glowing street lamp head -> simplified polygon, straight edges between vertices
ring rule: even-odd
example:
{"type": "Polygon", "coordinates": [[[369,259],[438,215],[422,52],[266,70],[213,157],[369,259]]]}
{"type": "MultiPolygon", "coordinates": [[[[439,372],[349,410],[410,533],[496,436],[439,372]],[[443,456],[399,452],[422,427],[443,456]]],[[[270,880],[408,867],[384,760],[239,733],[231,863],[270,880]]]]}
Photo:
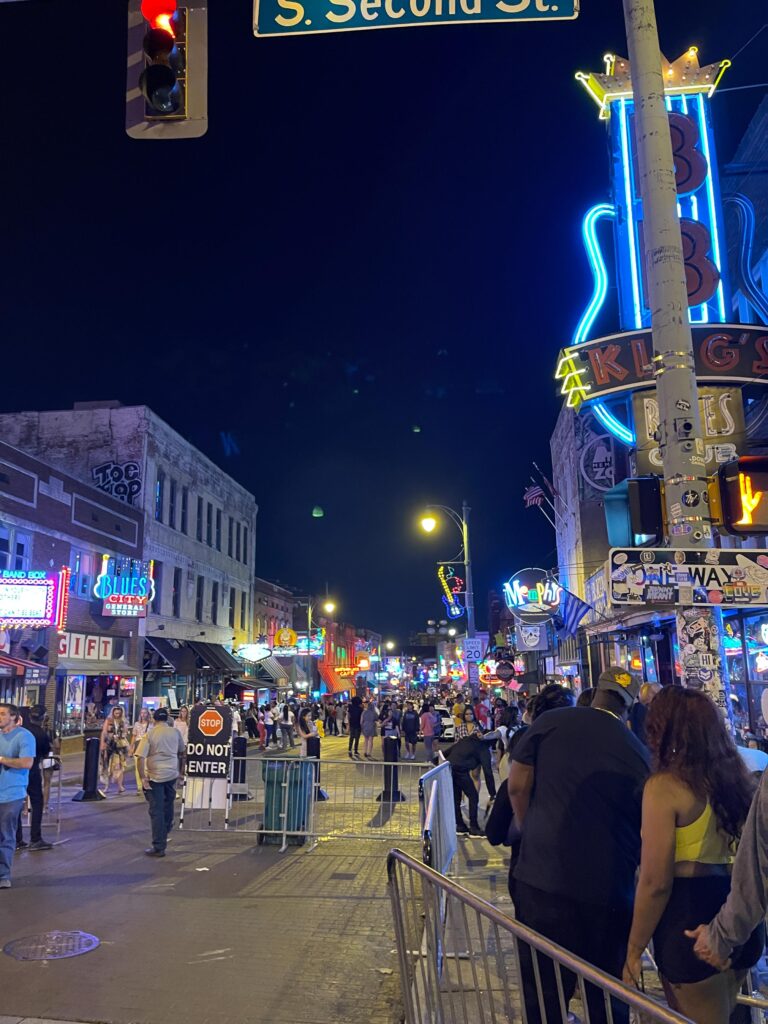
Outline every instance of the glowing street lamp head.
{"type": "Polygon", "coordinates": [[[448,635],[452,637],[456,635],[457,631],[456,628],[452,627],[448,629],[448,635]]]}
{"type": "Polygon", "coordinates": [[[420,523],[421,528],[427,533],[432,533],[438,525],[437,520],[433,515],[426,515],[421,518],[420,523]]]}
{"type": "Polygon", "coordinates": [[[396,644],[392,641],[387,641],[385,645],[386,649],[390,651],[394,649],[395,645],[396,644]]]}
{"type": "Polygon", "coordinates": [[[328,600],[324,602],[323,607],[324,612],[330,615],[336,610],[336,604],[332,600],[328,600]]]}

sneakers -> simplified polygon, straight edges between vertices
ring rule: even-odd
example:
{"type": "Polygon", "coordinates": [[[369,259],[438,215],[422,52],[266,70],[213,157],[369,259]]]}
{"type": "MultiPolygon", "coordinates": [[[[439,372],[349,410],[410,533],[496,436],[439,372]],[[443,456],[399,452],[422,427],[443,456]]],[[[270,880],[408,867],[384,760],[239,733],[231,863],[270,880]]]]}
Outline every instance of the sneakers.
{"type": "Polygon", "coordinates": [[[15,850],[18,851],[28,848],[30,846],[26,841],[16,842],[15,850]]]}
{"type": "Polygon", "coordinates": [[[152,847],[145,850],[145,855],[152,857],[161,858],[166,856],[165,851],[159,851],[152,847]]]}
{"type": "Polygon", "coordinates": [[[456,829],[456,833],[460,835],[468,835],[470,831],[468,827],[462,823],[461,824],[457,824],[456,829]]]}
{"type": "Polygon", "coordinates": [[[477,825],[471,825],[468,831],[470,836],[481,837],[485,836],[484,830],[477,825]]]}
{"type": "Polygon", "coordinates": [[[49,850],[53,849],[53,844],[45,841],[42,839],[31,843],[28,847],[30,851],[40,851],[49,850]]]}
{"type": "Polygon", "coordinates": [[[8,878],[0,879],[0,889],[7,889],[11,888],[11,880],[8,878]]]}

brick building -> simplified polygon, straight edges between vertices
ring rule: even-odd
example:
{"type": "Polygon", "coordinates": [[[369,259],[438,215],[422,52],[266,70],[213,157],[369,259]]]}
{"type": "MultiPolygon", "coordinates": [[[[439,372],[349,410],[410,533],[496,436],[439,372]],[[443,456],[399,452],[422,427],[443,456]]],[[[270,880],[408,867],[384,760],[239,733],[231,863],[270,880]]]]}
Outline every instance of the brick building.
{"type": "Polygon", "coordinates": [[[98,576],[109,560],[124,567],[141,568],[143,547],[143,517],[141,511],[6,443],[0,441],[0,697],[25,705],[44,703],[54,719],[57,731],[79,745],[85,733],[98,730],[111,703],[122,703],[130,719],[141,685],[143,653],[142,618],[105,613],[105,601],[95,595],[98,576]],[[48,589],[62,615],[56,623],[47,615],[40,589],[48,589]]]}

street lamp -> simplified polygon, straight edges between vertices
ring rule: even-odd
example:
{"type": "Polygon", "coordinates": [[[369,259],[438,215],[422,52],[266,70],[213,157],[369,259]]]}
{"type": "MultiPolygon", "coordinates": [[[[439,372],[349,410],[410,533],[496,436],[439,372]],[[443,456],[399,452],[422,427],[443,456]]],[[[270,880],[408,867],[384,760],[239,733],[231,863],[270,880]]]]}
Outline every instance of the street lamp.
{"type": "MultiPolygon", "coordinates": [[[[465,578],[465,600],[467,620],[467,637],[475,637],[474,601],[468,527],[470,508],[464,500],[460,513],[453,509],[443,505],[431,504],[427,506],[427,512],[433,509],[442,512],[450,518],[460,531],[462,542],[462,547],[458,557],[451,562],[440,562],[439,565],[448,565],[458,561],[463,562],[465,578]]],[[[430,514],[424,514],[420,521],[421,528],[428,533],[432,533],[438,525],[438,519],[430,514]]]]}
{"type": "Polygon", "coordinates": [[[389,651],[393,650],[396,644],[392,641],[387,641],[385,644],[386,649],[389,651]]]}
{"type": "Polygon", "coordinates": [[[323,605],[323,610],[326,614],[330,615],[334,613],[336,609],[336,604],[331,600],[326,600],[323,605]]]}

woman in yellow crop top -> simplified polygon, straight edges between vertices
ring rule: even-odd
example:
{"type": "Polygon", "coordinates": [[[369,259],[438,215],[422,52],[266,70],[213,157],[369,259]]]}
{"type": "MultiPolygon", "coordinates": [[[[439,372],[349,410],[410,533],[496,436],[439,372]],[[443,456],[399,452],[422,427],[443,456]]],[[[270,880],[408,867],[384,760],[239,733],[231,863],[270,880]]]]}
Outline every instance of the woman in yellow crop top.
{"type": "Polygon", "coordinates": [[[698,1024],[727,1024],[746,970],[759,960],[763,947],[762,924],[741,949],[735,951],[729,970],[720,973],[695,957],[692,940],[684,933],[715,916],[727,897],[735,847],[750,806],[753,785],[715,704],[702,693],[672,685],[664,689],[652,702],[646,722],[646,732],[654,768],[643,793],[641,865],[624,976],[625,984],[638,984],[642,952],[653,938],[654,954],[670,1005],[698,1024]]]}

